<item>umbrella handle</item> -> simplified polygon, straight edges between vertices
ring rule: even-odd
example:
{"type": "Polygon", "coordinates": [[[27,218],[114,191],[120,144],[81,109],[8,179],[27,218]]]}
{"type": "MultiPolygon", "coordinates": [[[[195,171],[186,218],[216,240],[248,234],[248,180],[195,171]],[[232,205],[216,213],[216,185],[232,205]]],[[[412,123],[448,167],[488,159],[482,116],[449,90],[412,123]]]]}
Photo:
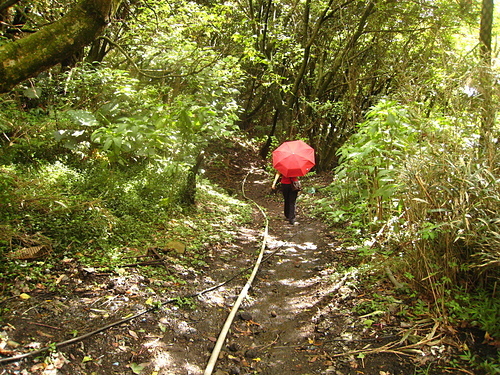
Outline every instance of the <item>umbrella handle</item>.
{"type": "Polygon", "coordinates": [[[276,186],[277,181],[280,176],[280,173],[276,173],[272,186],[273,190],[276,186]]]}

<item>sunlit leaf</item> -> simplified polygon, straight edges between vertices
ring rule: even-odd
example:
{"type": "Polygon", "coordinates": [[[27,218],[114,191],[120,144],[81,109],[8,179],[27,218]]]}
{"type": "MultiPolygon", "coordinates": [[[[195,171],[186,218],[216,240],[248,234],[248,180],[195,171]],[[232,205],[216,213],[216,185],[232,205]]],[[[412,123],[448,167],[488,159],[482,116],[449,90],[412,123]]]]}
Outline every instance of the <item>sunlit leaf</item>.
{"type": "Polygon", "coordinates": [[[93,114],[87,111],[83,110],[70,110],[66,112],[70,118],[78,124],[84,126],[95,126],[99,125],[99,123],[93,114]]]}
{"type": "Polygon", "coordinates": [[[134,373],[135,374],[139,375],[144,369],[147,365],[148,364],[141,364],[131,363],[129,366],[130,368],[134,373]]]}

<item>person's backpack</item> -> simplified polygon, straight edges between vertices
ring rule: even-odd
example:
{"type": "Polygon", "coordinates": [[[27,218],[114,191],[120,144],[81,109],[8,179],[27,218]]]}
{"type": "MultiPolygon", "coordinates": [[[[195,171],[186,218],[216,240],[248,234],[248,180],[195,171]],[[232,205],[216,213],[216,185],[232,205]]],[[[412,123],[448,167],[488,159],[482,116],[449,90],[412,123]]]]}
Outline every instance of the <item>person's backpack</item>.
{"type": "Polygon", "coordinates": [[[294,180],[296,181],[292,181],[292,191],[298,191],[302,190],[300,180],[294,180]]]}

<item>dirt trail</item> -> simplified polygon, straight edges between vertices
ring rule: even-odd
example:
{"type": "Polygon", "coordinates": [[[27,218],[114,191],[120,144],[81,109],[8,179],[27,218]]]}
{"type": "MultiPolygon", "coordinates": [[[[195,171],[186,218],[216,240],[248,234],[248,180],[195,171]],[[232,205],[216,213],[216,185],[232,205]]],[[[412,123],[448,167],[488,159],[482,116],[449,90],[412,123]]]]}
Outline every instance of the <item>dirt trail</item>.
{"type": "MultiPolygon", "coordinates": [[[[351,355],[335,359],[327,354],[349,351],[348,342],[359,348],[355,340],[362,334],[363,327],[355,324],[350,302],[357,294],[355,271],[346,271],[357,260],[341,247],[324,224],[307,213],[307,208],[300,195],[298,201],[298,225],[290,225],[283,216],[282,199],[279,194],[270,194],[270,179],[263,166],[248,165],[245,169],[241,164],[238,181],[245,181],[243,188],[246,196],[265,209],[269,222],[269,237],[267,241],[267,260],[263,263],[238,319],[233,323],[233,327],[217,365],[218,374],[258,374],[271,375],[310,374],[380,374],[381,369],[387,370],[384,374],[406,374],[408,369],[390,355],[375,361],[370,365],[357,360],[351,355]]],[[[253,262],[262,239],[263,217],[256,211],[253,229],[242,228],[239,241],[231,251],[246,265],[253,262]]],[[[217,335],[224,321],[224,317],[220,321],[196,327],[206,336],[217,335]]],[[[328,183],[320,177],[309,179],[310,184],[320,185],[328,183]]],[[[244,280],[231,293],[233,302],[244,280]]],[[[233,184],[232,189],[237,190],[239,185],[230,178],[226,185],[233,184]]],[[[210,305],[210,296],[204,301],[210,305]]],[[[367,343],[360,341],[363,346],[367,343]]]]}
{"type": "MultiPolygon", "coordinates": [[[[281,200],[280,196],[269,196],[270,181],[267,174],[254,169],[248,177],[245,187],[247,196],[266,209],[269,220],[269,235],[266,255],[272,255],[263,263],[238,320],[234,321],[234,328],[227,341],[227,350],[219,364],[220,368],[225,369],[229,373],[240,374],[256,372],[264,374],[292,374],[325,373],[323,361],[315,359],[320,353],[315,337],[317,333],[315,322],[316,314],[327,301],[329,293],[342,285],[328,280],[332,271],[325,267],[334,261],[335,244],[327,244],[328,234],[324,226],[319,222],[310,218],[299,208],[298,225],[292,226],[283,218],[281,200]]],[[[246,234],[242,233],[243,248],[255,253],[259,243],[245,243],[246,234]]],[[[253,232],[252,238],[261,241],[262,237],[253,232]]],[[[249,255],[247,261],[256,258],[249,255]]]]}
{"type": "MultiPolygon", "coordinates": [[[[310,214],[305,198],[307,193],[299,195],[297,220],[300,225],[291,225],[284,219],[282,196],[270,192],[271,178],[265,170],[266,164],[256,158],[257,151],[243,147],[227,150],[227,174],[208,168],[207,175],[229,191],[248,198],[263,208],[269,221],[269,232],[266,254],[255,281],[228,335],[214,371],[216,375],[246,375],[253,374],[272,375],[311,374],[358,375],[406,375],[416,373],[413,358],[390,350],[393,344],[401,339],[401,333],[408,324],[395,317],[401,301],[397,301],[393,312],[380,321],[379,325],[371,326],[354,311],[354,306],[369,299],[363,299],[365,292],[358,274],[360,263],[356,249],[345,248],[328,227],[310,214]],[[373,348],[373,355],[360,353],[373,348]],[[390,349],[377,351],[385,345],[390,349]]],[[[216,339],[234,302],[246,281],[243,277],[236,282],[203,296],[197,309],[198,319],[191,324],[196,334],[187,341],[183,357],[179,356],[185,363],[177,362],[179,367],[161,371],[158,374],[202,374],[216,339]]],[[[252,268],[262,242],[264,223],[261,213],[256,208],[253,224],[239,230],[238,241],[215,253],[209,267],[212,277],[218,281],[226,279],[244,267],[252,268]]],[[[305,185],[320,187],[328,185],[330,176],[314,176],[306,178],[305,185]]],[[[392,298],[392,286],[384,279],[371,287],[392,298]]],[[[435,356],[429,355],[419,362],[436,360],[435,356]]]]}

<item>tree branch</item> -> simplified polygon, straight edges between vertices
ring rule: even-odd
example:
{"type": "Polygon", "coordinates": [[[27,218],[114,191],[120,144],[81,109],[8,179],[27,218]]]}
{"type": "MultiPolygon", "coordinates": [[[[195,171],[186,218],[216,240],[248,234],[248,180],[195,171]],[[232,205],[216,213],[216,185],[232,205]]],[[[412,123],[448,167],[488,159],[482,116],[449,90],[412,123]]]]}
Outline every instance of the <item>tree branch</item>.
{"type": "Polygon", "coordinates": [[[7,92],[19,83],[44,71],[62,62],[92,42],[104,30],[119,4],[122,0],[81,0],[77,5],[58,21],[44,27],[35,33],[11,43],[4,44],[0,48],[0,92],[7,92]]]}
{"type": "Polygon", "coordinates": [[[130,56],[123,48],[123,47],[105,36],[101,36],[97,39],[101,39],[107,41],[111,45],[116,48],[122,53],[126,60],[132,64],[134,70],[139,74],[144,77],[154,79],[177,78],[181,78],[191,76],[199,73],[218,62],[222,54],[218,55],[217,57],[198,68],[191,71],[185,74],[173,74],[169,71],[153,70],[149,70],[141,69],[130,56]],[[154,72],[159,74],[150,74],[154,72]]]}
{"type": "Polygon", "coordinates": [[[0,12],[1,12],[7,9],[20,2],[20,0],[6,0],[6,1],[0,4],[0,12]]]}

